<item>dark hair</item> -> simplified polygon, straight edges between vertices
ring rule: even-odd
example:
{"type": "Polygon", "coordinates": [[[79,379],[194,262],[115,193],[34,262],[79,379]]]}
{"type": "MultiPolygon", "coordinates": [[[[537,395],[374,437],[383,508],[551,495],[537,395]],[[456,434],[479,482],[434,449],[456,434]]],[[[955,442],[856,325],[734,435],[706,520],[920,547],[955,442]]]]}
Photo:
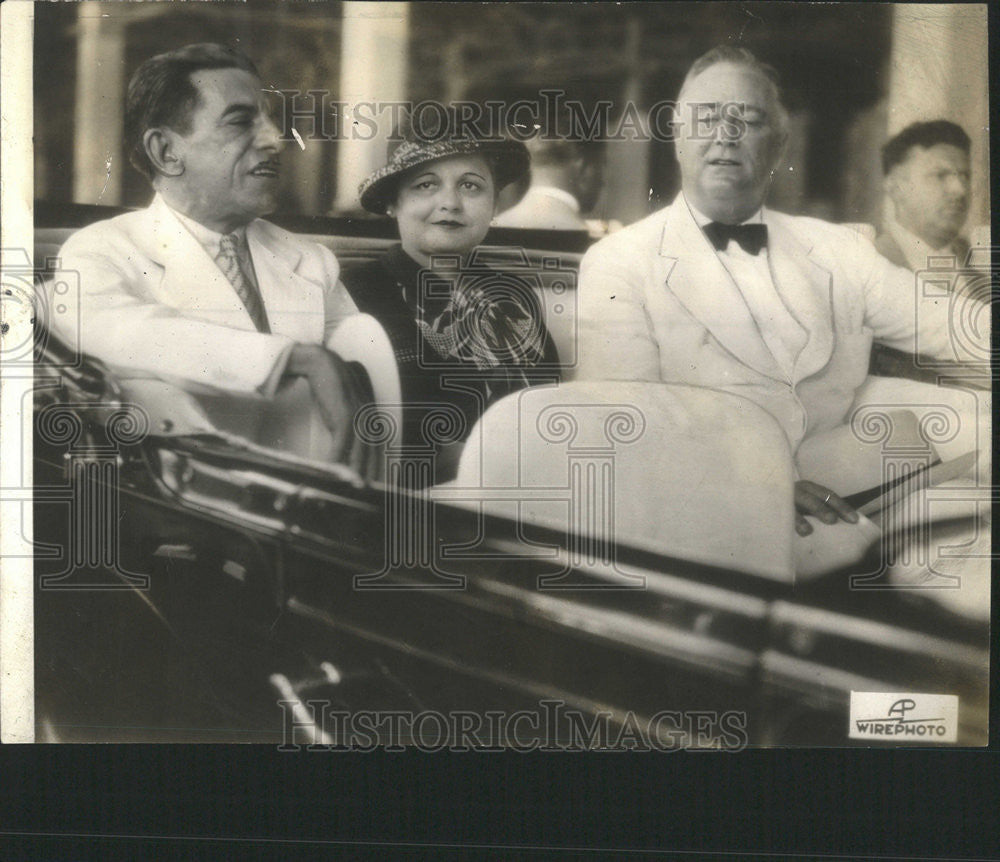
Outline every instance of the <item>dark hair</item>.
{"type": "Polygon", "coordinates": [[[948,144],[956,147],[969,155],[971,144],[970,138],[960,126],[945,120],[937,120],[926,122],[917,122],[908,126],[888,141],[881,149],[883,172],[886,176],[892,169],[906,160],[910,150],[914,147],[925,149],[941,144],[948,144]]]}
{"type": "Polygon", "coordinates": [[[155,170],[145,150],[143,137],[148,128],[169,127],[183,133],[188,131],[192,110],[198,105],[199,93],[191,78],[192,73],[204,70],[232,68],[242,69],[259,78],[259,73],[251,60],[239,51],[217,43],[197,43],[155,56],[143,63],[132,77],[128,88],[125,111],[125,145],[129,160],[133,166],[151,180],[155,177],[155,170]]]}
{"type": "Polygon", "coordinates": [[[603,158],[604,150],[603,141],[546,140],[539,138],[528,140],[527,145],[532,161],[532,166],[562,166],[570,164],[577,159],[581,159],[586,163],[597,162],[603,158]]]}
{"type": "Polygon", "coordinates": [[[606,123],[595,113],[596,124],[587,129],[587,136],[580,135],[578,126],[582,123],[582,119],[564,106],[559,106],[551,115],[547,115],[535,136],[528,138],[525,142],[531,157],[532,166],[566,166],[580,158],[586,163],[601,162],[604,157],[604,145],[607,135],[606,123]]]}

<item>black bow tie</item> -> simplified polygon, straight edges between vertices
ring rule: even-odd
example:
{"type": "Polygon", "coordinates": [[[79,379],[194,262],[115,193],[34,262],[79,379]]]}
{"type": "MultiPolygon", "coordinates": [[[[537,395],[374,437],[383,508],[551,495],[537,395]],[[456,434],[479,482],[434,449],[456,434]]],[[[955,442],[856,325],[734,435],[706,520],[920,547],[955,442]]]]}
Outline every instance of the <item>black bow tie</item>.
{"type": "Polygon", "coordinates": [[[706,235],[717,250],[724,251],[730,240],[734,240],[749,254],[757,255],[767,244],[767,229],[766,225],[759,223],[735,225],[729,225],[716,222],[709,222],[703,229],[706,235]]]}

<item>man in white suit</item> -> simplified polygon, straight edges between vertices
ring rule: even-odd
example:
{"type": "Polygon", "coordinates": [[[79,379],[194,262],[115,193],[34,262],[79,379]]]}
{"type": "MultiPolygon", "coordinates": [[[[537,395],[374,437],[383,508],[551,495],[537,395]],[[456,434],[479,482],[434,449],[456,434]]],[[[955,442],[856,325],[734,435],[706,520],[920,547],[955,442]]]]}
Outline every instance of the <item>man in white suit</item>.
{"type": "MultiPolygon", "coordinates": [[[[956,360],[947,302],[915,313],[913,275],[887,261],[854,230],[810,218],[789,216],[763,207],[785,145],[787,121],[773,71],[744,49],[725,46],[709,52],[693,64],[679,96],[677,153],[683,189],[671,205],[596,244],[582,261],[579,284],[579,379],[638,380],[695,385],[744,397],[764,408],[783,429],[794,457],[804,440],[843,426],[859,388],[866,380],[873,339],[913,354],[918,331],[921,351],[936,358],[956,360]]],[[[796,530],[803,536],[813,532],[807,513],[825,523],[856,522],[859,516],[843,498],[818,482],[795,482],[796,530]]]]}
{"type": "Polygon", "coordinates": [[[493,219],[493,226],[532,229],[588,231],[589,227],[582,214],[590,211],[596,203],[603,185],[603,153],[599,143],[583,142],[540,135],[526,142],[531,158],[531,184],[522,200],[493,219]]]}
{"type": "MultiPolygon", "coordinates": [[[[332,452],[344,452],[351,442],[353,413],[360,395],[353,371],[323,344],[336,326],[357,309],[339,280],[338,262],[327,248],[294,235],[258,218],[275,208],[283,143],[262,99],[262,84],[253,63],[242,54],[220,45],[205,42],[156,56],[141,65],[129,85],[125,121],[129,159],[150,181],[156,194],[148,208],[91,225],[75,233],[60,250],[62,269],[80,273],[80,349],[112,365],[177,380],[188,389],[227,392],[268,401],[292,387],[306,390],[333,437],[332,452]]],[[[237,431],[241,420],[237,414],[229,424],[237,431]]],[[[224,426],[226,417],[212,416],[224,426]]]]}

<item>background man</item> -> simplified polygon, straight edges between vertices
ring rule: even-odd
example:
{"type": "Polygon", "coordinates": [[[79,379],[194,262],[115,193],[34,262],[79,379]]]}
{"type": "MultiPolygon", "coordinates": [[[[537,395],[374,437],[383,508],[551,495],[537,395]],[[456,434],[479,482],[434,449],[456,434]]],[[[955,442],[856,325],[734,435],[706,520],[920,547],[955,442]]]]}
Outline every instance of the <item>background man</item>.
{"type": "Polygon", "coordinates": [[[881,151],[886,193],[892,203],[892,209],[876,239],[876,248],[895,264],[917,271],[927,268],[928,255],[954,255],[960,267],[965,264],[970,244],[959,235],[968,215],[970,200],[970,138],[958,125],[944,120],[913,123],[888,141],[881,151]]]}
{"type": "Polygon", "coordinates": [[[548,140],[540,135],[526,142],[531,158],[531,184],[525,195],[518,204],[500,213],[493,221],[494,226],[538,229],[587,231],[589,226],[581,215],[588,213],[596,203],[603,186],[603,151],[599,143],[564,139],[548,140]]]}
{"type": "MultiPolygon", "coordinates": [[[[305,380],[313,403],[333,437],[332,452],[342,454],[351,443],[354,407],[361,396],[353,370],[322,345],[335,327],[357,310],[339,280],[338,262],[328,249],[295,236],[259,218],[275,208],[282,142],[262,97],[262,83],[250,59],[219,44],[202,43],[153,57],[140,67],[129,84],[125,116],[126,143],[132,164],[149,179],[156,194],[148,208],[96,223],[75,233],[61,249],[62,268],[80,273],[80,349],[106,362],[211,389],[273,399],[305,380]]],[[[219,428],[246,432],[246,417],[228,411],[211,416],[219,428]]],[[[281,405],[290,408],[297,400],[291,397],[281,405]]]]}
{"type": "MultiPolygon", "coordinates": [[[[892,203],[875,241],[876,248],[888,259],[917,273],[928,268],[930,256],[953,257],[956,263],[953,272],[957,282],[960,269],[966,265],[970,245],[960,234],[968,213],[970,201],[970,138],[958,125],[944,120],[913,123],[888,141],[881,151],[886,193],[892,203]]],[[[917,362],[914,356],[884,345],[876,344],[873,349],[871,370],[873,374],[935,382],[940,370],[917,362]]],[[[915,281],[910,291],[918,289],[915,281]]]]}
{"type": "MultiPolygon", "coordinates": [[[[788,130],[774,72],[743,48],[724,46],[711,51],[693,63],[679,95],[677,153],[683,190],[670,206],[597,243],[583,259],[580,276],[579,377],[586,379],[644,380],[695,385],[739,396],[762,406],[782,427],[793,455],[800,455],[803,442],[843,428],[858,390],[866,380],[873,338],[913,353],[918,328],[912,296],[912,273],[889,264],[858,232],[811,218],[790,216],[763,208],[771,179],[781,160],[788,130]]],[[[812,532],[807,513],[829,524],[858,519],[850,504],[824,484],[802,480],[795,483],[796,529],[803,536],[812,532]]],[[[954,358],[947,307],[941,303],[919,319],[921,348],[936,357],[954,358]]]]}

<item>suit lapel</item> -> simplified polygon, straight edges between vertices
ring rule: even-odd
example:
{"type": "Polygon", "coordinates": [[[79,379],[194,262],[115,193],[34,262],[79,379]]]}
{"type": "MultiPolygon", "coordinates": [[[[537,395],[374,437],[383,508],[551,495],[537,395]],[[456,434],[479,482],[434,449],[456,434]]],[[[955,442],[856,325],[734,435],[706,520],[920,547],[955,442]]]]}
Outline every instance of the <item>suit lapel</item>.
{"type": "Polygon", "coordinates": [[[666,285],[692,316],[705,326],[720,344],[742,363],[765,375],[779,379],[785,378],[765,343],[740,291],[692,216],[683,197],[678,197],[668,211],[659,252],[667,267],[666,285]]]}
{"type": "Polygon", "coordinates": [[[257,219],[247,227],[247,240],[257,279],[258,285],[273,333],[287,336],[303,342],[321,343],[323,339],[324,311],[323,287],[299,275],[297,271],[302,259],[301,251],[294,245],[285,242],[268,230],[268,224],[257,219]]]}
{"type": "Polygon", "coordinates": [[[161,301],[187,314],[209,322],[241,329],[255,330],[253,322],[231,284],[202,246],[183,225],[160,197],[156,196],[147,213],[149,224],[147,253],[152,260],[162,266],[164,271],[158,290],[161,301]]]}
{"type": "MultiPolygon", "coordinates": [[[[231,284],[201,245],[181,223],[159,195],[146,211],[147,229],[138,240],[148,257],[164,269],[156,292],[160,300],[192,317],[238,329],[255,331],[254,323],[231,284]]],[[[247,227],[247,240],[259,288],[272,332],[310,343],[321,343],[323,339],[324,313],[323,287],[296,274],[302,255],[298,248],[269,233],[264,222],[257,220],[247,227]]]]}
{"type": "Polygon", "coordinates": [[[808,340],[795,361],[793,379],[798,380],[810,376],[828,363],[833,350],[832,309],[832,274],[813,259],[811,244],[803,241],[784,224],[779,214],[769,213],[765,210],[765,222],[769,225],[768,258],[774,284],[792,315],[807,333],[808,340]]]}

